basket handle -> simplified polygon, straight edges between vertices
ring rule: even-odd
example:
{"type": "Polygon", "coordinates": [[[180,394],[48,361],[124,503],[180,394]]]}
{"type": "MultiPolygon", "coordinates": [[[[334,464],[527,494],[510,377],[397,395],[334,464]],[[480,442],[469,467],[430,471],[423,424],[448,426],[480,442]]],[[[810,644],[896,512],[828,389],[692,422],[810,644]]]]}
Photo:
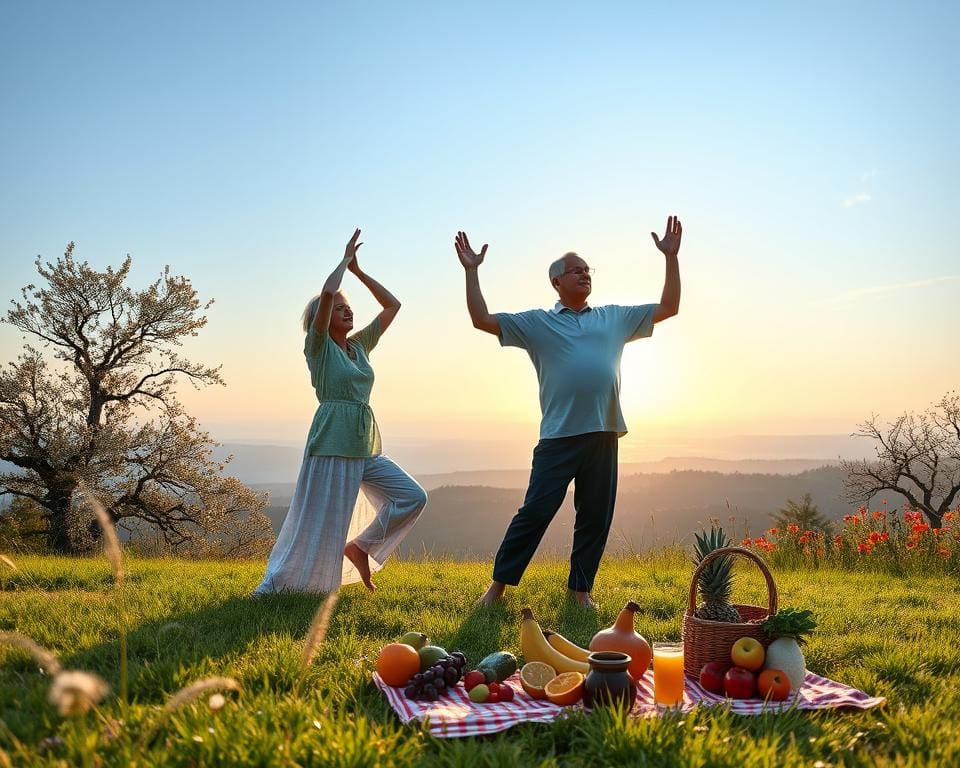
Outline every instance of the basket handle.
{"type": "Polygon", "coordinates": [[[773,615],[777,612],[778,594],[773,578],[765,562],[755,553],[748,549],[741,547],[727,547],[712,551],[703,559],[694,572],[690,586],[688,614],[693,615],[697,608],[696,600],[698,580],[705,567],[713,560],[725,555],[740,555],[749,558],[757,565],[764,577],[767,585],[769,614],[773,615]]]}

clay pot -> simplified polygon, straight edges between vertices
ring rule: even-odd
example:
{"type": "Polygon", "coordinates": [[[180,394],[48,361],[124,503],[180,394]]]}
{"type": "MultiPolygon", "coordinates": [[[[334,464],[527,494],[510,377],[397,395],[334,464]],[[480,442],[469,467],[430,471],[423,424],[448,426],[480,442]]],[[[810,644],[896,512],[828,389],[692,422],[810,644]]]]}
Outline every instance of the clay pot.
{"type": "Polygon", "coordinates": [[[624,653],[612,651],[591,652],[588,658],[590,668],[584,683],[583,702],[586,707],[591,708],[595,706],[622,706],[626,713],[631,709],[637,693],[636,683],[627,670],[632,660],[630,656],[624,653]]]}

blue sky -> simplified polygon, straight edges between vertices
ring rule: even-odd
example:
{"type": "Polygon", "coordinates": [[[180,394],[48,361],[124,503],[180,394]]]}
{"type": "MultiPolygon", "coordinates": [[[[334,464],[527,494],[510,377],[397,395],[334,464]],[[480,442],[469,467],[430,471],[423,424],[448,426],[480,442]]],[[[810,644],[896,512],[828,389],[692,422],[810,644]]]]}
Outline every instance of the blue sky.
{"type": "MultiPolygon", "coordinates": [[[[469,328],[452,238],[459,227],[492,246],[481,276],[491,310],[519,310],[552,302],[545,266],[565,250],[578,250],[596,267],[595,302],[646,303],[659,299],[663,265],[647,234],[676,212],[685,223],[682,314],[624,357],[624,402],[629,422],[640,427],[765,432],[846,431],[871,412],[922,408],[960,378],[955,332],[960,325],[958,94],[960,7],[955,3],[667,4],[485,4],[471,8],[445,3],[6,3],[0,11],[0,260],[4,301],[33,279],[33,257],[53,258],[75,239],[78,257],[101,267],[133,254],[135,279],[145,284],[169,264],[215,301],[208,329],[188,347],[197,358],[224,362],[228,389],[184,395],[187,405],[220,435],[298,437],[314,406],[305,380],[295,319],[339,256],[353,226],[364,227],[363,266],[401,296],[405,309],[379,354],[375,406],[383,426],[408,435],[536,429],[535,385],[528,361],[469,328]]],[[[0,327],[0,360],[14,358],[21,340],[0,327]]],[[[358,315],[373,314],[370,298],[348,284],[358,315]]]]}

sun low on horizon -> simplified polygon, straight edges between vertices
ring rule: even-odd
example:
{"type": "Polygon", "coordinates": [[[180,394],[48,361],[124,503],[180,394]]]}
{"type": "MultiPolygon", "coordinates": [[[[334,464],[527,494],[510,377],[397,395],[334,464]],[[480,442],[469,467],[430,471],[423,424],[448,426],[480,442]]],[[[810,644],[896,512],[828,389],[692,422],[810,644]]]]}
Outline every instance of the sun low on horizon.
{"type": "MultiPolygon", "coordinates": [[[[185,407],[218,439],[302,441],[316,404],[302,356],[301,312],[337,261],[354,226],[363,228],[360,263],[403,301],[402,311],[372,356],[378,380],[371,400],[386,440],[536,440],[539,414],[535,373],[526,355],[471,327],[452,237],[460,229],[490,248],[479,277],[490,311],[514,312],[553,304],[547,266],[566,251],[576,251],[595,268],[593,305],[657,303],[665,265],[651,238],[673,213],[683,220],[681,312],[623,351],[620,395],[632,445],[742,434],[847,434],[874,412],[888,418],[929,406],[960,380],[955,334],[960,322],[957,204],[960,191],[955,135],[960,102],[956,85],[958,10],[938,3],[899,9],[855,2],[839,8],[646,8],[616,3],[597,10],[571,6],[358,8],[292,4],[279,9],[208,4],[183,26],[173,13],[142,7],[7,7],[0,33],[4,102],[15,119],[0,126],[5,183],[0,194],[0,258],[6,302],[35,280],[34,257],[53,260],[74,240],[77,258],[101,269],[133,257],[132,284],[143,287],[165,267],[190,278],[203,301],[213,298],[208,325],[183,350],[197,360],[222,365],[227,387],[180,390],[185,407]]],[[[377,309],[362,285],[344,281],[361,326],[377,309]]],[[[9,326],[0,325],[0,358],[15,360],[24,342],[9,326]]]]}

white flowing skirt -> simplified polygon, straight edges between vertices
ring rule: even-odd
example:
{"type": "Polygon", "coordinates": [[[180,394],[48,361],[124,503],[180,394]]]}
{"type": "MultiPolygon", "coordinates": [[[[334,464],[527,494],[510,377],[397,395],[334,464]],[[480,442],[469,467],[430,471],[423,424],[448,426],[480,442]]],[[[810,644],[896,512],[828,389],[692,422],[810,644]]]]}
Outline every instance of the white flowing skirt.
{"type": "Polygon", "coordinates": [[[385,455],[363,458],[307,455],[304,459],[289,510],[268,560],[266,574],[255,592],[261,594],[280,592],[330,592],[341,585],[360,581],[360,575],[343,553],[346,542],[355,539],[359,547],[368,553],[372,572],[380,570],[386,560],[415,523],[427,501],[427,494],[417,482],[385,455]]]}

